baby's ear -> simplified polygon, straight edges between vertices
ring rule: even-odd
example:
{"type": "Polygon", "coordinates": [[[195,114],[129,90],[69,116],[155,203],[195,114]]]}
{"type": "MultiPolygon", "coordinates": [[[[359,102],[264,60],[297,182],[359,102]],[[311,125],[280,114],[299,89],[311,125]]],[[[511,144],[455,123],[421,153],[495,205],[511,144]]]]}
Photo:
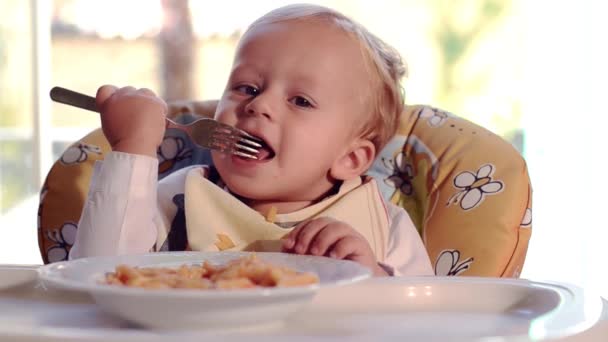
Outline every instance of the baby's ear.
{"type": "Polygon", "coordinates": [[[355,140],[335,162],[330,170],[330,175],[333,179],[342,180],[348,180],[362,175],[371,165],[374,160],[376,153],[374,144],[370,140],[360,138],[355,140]]]}

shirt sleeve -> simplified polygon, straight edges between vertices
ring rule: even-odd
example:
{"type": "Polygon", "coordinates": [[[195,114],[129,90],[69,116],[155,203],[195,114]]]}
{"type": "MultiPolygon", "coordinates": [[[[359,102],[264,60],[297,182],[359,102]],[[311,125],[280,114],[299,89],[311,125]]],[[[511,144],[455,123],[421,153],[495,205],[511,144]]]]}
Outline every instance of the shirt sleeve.
{"type": "Polygon", "coordinates": [[[117,255],[131,253],[148,252],[153,248],[157,237],[157,231],[166,229],[162,226],[166,220],[160,219],[160,213],[157,206],[157,182],[158,160],[147,156],[130,154],[119,152],[109,152],[103,160],[96,163],[88,193],[78,226],[75,243],[70,251],[70,259],[92,256],[117,255]]]}
{"type": "Polygon", "coordinates": [[[391,203],[387,203],[387,208],[390,222],[387,253],[384,262],[380,264],[390,275],[397,276],[429,276],[434,274],[427,251],[417,230],[411,219],[405,210],[391,203]]]}

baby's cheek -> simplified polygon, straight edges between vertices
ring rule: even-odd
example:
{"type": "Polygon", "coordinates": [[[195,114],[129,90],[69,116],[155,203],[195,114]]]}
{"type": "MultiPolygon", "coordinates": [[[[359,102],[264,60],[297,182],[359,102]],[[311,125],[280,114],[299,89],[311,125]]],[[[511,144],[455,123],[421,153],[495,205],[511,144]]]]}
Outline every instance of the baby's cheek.
{"type": "Polygon", "coordinates": [[[227,124],[233,126],[236,124],[236,116],[230,113],[224,112],[216,112],[215,117],[213,118],[219,122],[227,124]]]}
{"type": "Polygon", "coordinates": [[[214,115],[214,119],[220,122],[225,123],[233,126],[236,122],[236,109],[234,105],[232,105],[226,101],[222,100],[217,106],[216,111],[214,115]]]}
{"type": "Polygon", "coordinates": [[[214,166],[219,170],[221,175],[224,168],[224,163],[228,156],[227,154],[212,150],[211,153],[212,161],[214,166]]]}

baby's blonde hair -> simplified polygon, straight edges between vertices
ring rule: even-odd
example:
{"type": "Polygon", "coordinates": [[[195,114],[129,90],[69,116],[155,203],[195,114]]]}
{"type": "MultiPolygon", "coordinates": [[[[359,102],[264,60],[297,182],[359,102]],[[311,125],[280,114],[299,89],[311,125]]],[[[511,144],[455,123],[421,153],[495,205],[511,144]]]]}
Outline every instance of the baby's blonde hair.
{"type": "MultiPolygon", "coordinates": [[[[358,132],[361,137],[368,139],[374,144],[377,154],[384,147],[396,132],[404,105],[404,94],[400,82],[407,72],[406,66],[398,52],[392,47],[370,32],[360,24],[348,17],[332,9],[321,6],[308,4],[295,4],[276,9],[259,18],[249,26],[248,31],[257,26],[291,20],[315,19],[313,18],[328,19],[339,28],[351,35],[360,43],[366,62],[371,63],[372,70],[371,74],[377,75],[375,82],[376,94],[373,98],[371,118],[367,118],[358,132]]],[[[359,85],[363,88],[368,85],[359,85]]]]}

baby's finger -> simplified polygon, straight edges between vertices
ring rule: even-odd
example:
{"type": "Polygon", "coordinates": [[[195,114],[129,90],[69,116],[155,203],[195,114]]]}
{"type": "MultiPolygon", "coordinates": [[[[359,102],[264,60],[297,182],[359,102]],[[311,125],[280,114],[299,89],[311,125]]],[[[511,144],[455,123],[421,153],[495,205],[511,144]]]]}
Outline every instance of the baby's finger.
{"type": "Polygon", "coordinates": [[[96,94],[96,105],[98,109],[101,109],[106,100],[110,98],[117,90],[118,89],[116,86],[110,85],[104,85],[100,87],[99,87],[96,94]]]}
{"type": "Polygon", "coordinates": [[[124,95],[132,93],[137,91],[136,88],[135,88],[131,86],[125,86],[127,87],[123,87],[117,90],[116,93],[118,95],[124,95]]]}
{"type": "Polygon", "coordinates": [[[297,235],[298,235],[300,230],[307,225],[309,221],[303,221],[297,225],[287,234],[282,238],[283,242],[283,250],[285,251],[289,251],[294,247],[297,235]]]}
{"type": "Polygon", "coordinates": [[[360,245],[361,240],[353,235],[349,235],[337,241],[330,250],[329,255],[331,258],[340,259],[344,259],[356,255],[359,248],[362,248],[361,243],[360,245]]]}
{"type": "Polygon", "coordinates": [[[144,95],[150,97],[155,98],[157,97],[155,93],[155,92],[150,89],[146,88],[141,88],[137,90],[137,92],[144,95]]]}
{"type": "Polygon", "coordinates": [[[310,253],[314,255],[325,255],[332,246],[338,241],[351,234],[352,234],[352,230],[349,226],[342,224],[332,224],[328,225],[318,233],[310,244],[310,253]]]}
{"type": "Polygon", "coordinates": [[[299,232],[295,240],[296,240],[295,244],[294,251],[299,254],[305,254],[309,249],[310,243],[318,233],[330,223],[335,221],[329,218],[320,218],[311,221],[304,227],[299,232]]]}
{"type": "Polygon", "coordinates": [[[168,106],[166,102],[161,98],[156,95],[155,92],[150,89],[146,88],[141,88],[137,90],[138,93],[143,95],[152,99],[163,106],[165,115],[168,113],[168,106]]]}

